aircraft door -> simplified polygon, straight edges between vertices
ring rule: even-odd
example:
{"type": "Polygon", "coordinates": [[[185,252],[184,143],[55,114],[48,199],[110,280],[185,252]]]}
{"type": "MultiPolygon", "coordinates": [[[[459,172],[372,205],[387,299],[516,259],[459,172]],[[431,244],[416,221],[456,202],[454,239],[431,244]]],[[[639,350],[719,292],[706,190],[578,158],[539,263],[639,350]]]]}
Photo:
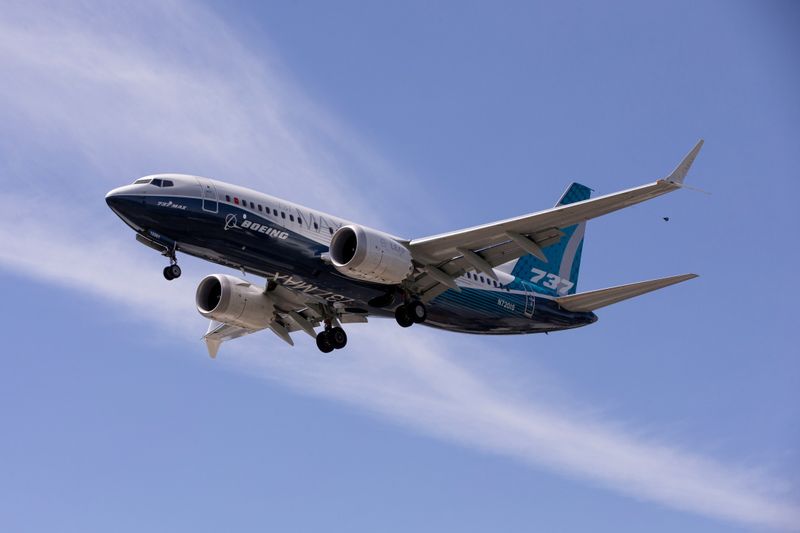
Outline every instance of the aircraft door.
{"type": "Polygon", "coordinates": [[[527,318],[532,318],[534,312],[535,306],[535,294],[531,287],[524,283],[525,297],[525,308],[524,313],[527,318]]]}
{"type": "Polygon", "coordinates": [[[197,178],[199,184],[202,192],[202,209],[207,212],[216,213],[218,212],[218,200],[217,191],[214,183],[207,179],[203,178],[197,178]]]}

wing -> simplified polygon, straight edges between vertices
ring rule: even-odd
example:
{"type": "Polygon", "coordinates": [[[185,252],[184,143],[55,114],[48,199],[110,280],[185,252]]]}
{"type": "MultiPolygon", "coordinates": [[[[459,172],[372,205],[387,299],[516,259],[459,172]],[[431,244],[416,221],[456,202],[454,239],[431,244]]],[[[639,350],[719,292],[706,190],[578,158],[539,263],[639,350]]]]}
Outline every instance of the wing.
{"type": "Polygon", "coordinates": [[[421,266],[411,284],[415,291],[422,295],[423,300],[428,300],[449,288],[459,290],[453,279],[470,270],[478,270],[496,279],[491,268],[508,262],[526,254],[532,254],[547,261],[542,249],[558,242],[563,234],[561,229],[583,221],[598,217],[642,202],[681,188],[685,177],[704,143],[701,139],[669,176],[651,183],[627,190],[561,206],[535,213],[448,233],[412,240],[408,245],[414,259],[421,266]]]}
{"type": "MultiPolygon", "coordinates": [[[[315,329],[328,319],[334,326],[344,323],[367,323],[367,315],[349,312],[336,308],[322,298],[283,286],[274,281],[269,281],[263,293],[272,300],[275,310],[275,317],[265,329],[269,329],[289,345],[295,345],[290,333],[303,331],[315,339],[316,335],[315,329]]],[[[210,357],[215,358],[222,342],[238,338],[262,330],[244,328],[217,322],[211,320],[207,332],[203,337],[210,357]]]]}

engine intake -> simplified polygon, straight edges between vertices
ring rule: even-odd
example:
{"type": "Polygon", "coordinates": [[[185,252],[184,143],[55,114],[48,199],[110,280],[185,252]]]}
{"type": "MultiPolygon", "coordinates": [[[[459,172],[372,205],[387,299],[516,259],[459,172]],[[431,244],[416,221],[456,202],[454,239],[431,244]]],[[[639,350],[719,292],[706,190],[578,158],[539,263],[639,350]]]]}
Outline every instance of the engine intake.
{"type": "Polygon", "coordinates": [[[402,244],[387,235],[365,227],[356,225],[348,225],[339,228],[333,236],[330,245],[330,256],[333,264],[338,271],[352,278],[383,284],[397,284],[404,280],[414,269],[410,251],[402,244]]]}
{"type": "Polygon", "coordinates": [[[266,328],[274,317],[274,306],[270,298],[265,295],[262,289],[236,277],[222,274],[215,274],[205,277],[199,284],[196,293],[196,303],[198,311],[202,316],[230,325],[253,330],[266,328]]]}

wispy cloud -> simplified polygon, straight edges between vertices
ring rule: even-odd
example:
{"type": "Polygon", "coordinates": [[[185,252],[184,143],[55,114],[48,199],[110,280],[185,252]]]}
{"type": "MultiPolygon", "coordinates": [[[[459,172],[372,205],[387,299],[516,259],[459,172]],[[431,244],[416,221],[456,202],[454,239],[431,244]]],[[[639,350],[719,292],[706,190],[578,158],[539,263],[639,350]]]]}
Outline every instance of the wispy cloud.
{"type": "MultiPolygon", "coordinates": [[[[67,150],[83,173],[72,179],[98,192],[119,184],[119,174],[139,169],[141,165],[190,165],[198,172],[269,188],[273,192],[378,224],[382,217],[368,203],[382,183],[374,183],[369,194],[357,194],[376,172],[397,177],[397,173],[347,127],[303,96],[272,55],[248,51],[222,22],[206,12],[176,3],[119,13],[112,4],[92,11],[13,8],[0,15],[0,71],[9,83],[0,84],[0,114],[13,119],[14,141],[0,145],[7,171],[28,181],[27,190],[0,198],[0,263],[5,268],[100,297],[142,320],[150,320],[147,310],[157,304],[161,324],[168,315],[172,334],[196,343],[204,325],[192,308],[193,280],[208,266],[187,262],[182,283],[166,284],[158,277],[155,255],[133,243],[125,229],[107,212],[98,197],[83,207],[49,202],[51,219],[62,221],[59,227],[43,223],[22,201],[57,183],[22,163],[34,155],[45,137],[67,150]],[[97,277],[97,264],[114,264],[97,277]],[[204,36],[216,35],[212,46],[204,36]]],[[[379,322],[352,327],[352,345],[331,364],[318,365],[318,358],[291,357],[277,339],[269,357],[257,354],[248,339],[225,346],[219,363],[277,381],[307,393],[336,399],[431,435],[583,479],[620,492],[679,509],[751,525],[790,529],[800,524],[800,508],[790,500],[783,481],[754,469],[726,465],[664,441],[643,437],[639,431],[603,415],[583,413],[577,405],[553,401],[546,386],[520,387],[513,371],[496,367],[490,342],[442,334],[421,328],[410,332],[379,322]],[[485,358],[459,358],[466,350],[486,352],[485,358]],[[379,356],[364,347],[377,344],[385,347],[379,356]]],[[[300,341],[300,350],[313,348],[309,339],[300,341]]]]}
{"type": "Polygon", "coordinates": [[[4,82],[0,86],[10,150],[22,148],[16,124],[23,124],[51,146],[68,147],[96,172],[87,176],[78,173],[68,176],[73,183],[83,184],[101,174],[117,184],[153,170],[195,172],[266,189],[273,193],[333,210],[345,205],[353,215],[377,224],[381,216],[365,197],[351,193],[361,187],[388,193],[398,181],[412,185],[410,177],[400,174],[338,119],[303,96],[268,49],[262,48],[255,54],[243,48],[230,29],[201,8],[188,9],[181,2],[144,2],[125,7],[112,3],[97,8],[56,8],[52,5],[36,8],[24,3],[7,6],[0,18],[0,65],[4,82]]]}

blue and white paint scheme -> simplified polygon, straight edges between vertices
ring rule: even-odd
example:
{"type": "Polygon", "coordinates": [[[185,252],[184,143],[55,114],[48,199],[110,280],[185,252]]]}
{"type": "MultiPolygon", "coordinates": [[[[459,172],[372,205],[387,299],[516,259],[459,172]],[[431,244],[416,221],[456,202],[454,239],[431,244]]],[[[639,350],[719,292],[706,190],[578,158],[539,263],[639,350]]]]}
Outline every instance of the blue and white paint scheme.
{"type": "Polygon", "coordinates": [[[595,309],[696,277],[686,274],[578,294],[577,288],[586,221],[683,187],[684,178],[703,144],[702,139],[668,177],[636,188],[590,199],[590,188],[573,182],[552,209],[439,235],[409,240],[246,188],[198,176],[161,174],[144,177],[107,193],[106,203],[136,234],[136,239],[170,259],[163,275],[170,280],[179,277],[178,251],[266,279],[264,287],[230,275],[216,274],[203,278],[195,294],[198,311],[212,321],[204,338],[213,358],[222,342],[267,328],[292,345],[292,332],[303,331],[314,337],[320,350],[326,353],[344,346],[348,340],[342,324],[366,322],[369,316],[392,317],[404,328],[416,323],[459,332],[482,334],[514,334],[548,332],[584,326],[596,321],[595,309]]]}

